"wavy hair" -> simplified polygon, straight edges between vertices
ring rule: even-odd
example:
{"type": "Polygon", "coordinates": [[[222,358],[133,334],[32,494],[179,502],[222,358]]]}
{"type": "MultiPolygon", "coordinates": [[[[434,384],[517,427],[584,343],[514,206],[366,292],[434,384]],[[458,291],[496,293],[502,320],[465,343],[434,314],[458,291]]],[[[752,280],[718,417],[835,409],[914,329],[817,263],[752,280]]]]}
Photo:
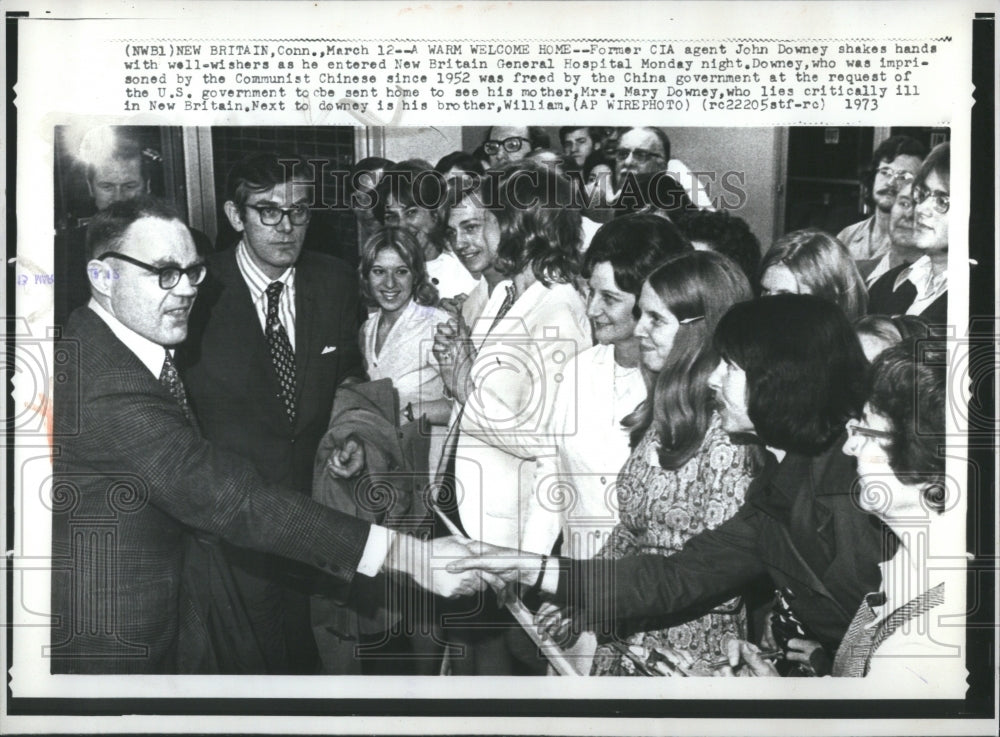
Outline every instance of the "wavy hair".
{"type": "Polygon", "coordinates": [[[496,266],[497,270],[511,277],[530,267],[536,279],[547,287],[554,283],[571,283],[579,272],[579,248],[582,241],[581,215],[578,209],[570,206],[574,201],[569,179],[531,161],[520,161],[506,170],[498,194],[499,209],[495,210],[501,233],[496,266]]]}
{"type": "Polygon", "coordinates": [[[779,294],[736,305],[720,320],[712,341],[720,357],[742,369],[746,373],[747,413],[757,435],[766,445],[807,455],[816,455],[826,450],[840,435],[847,420],[860,414],[866,397],[865,377],[868,364],[855,331],[841,309],[828,300],[806,294],[779,294]]]}
{"type": "Polygon", "coordinates": [[[372,303],[377,303],[371,291],[368,281],[369,274],[379,253],[387,248],[395,251],[403,262],[410,270],[413,277],[412,299],[420,305],[435,305],[439,299],[436,287],[431,283],[427,273],[423,252],[417,240],[409,231],[399,227],[384,227],[373,233],[363,245],[359,264],[360,290],[365,299],[372,303]]]}
{"type": "Polygon", "coordinates": [[[733,305],[753,298],[749,282],[737,264],[727,257],[709,251],[691,251],[670,258],[653,272],[646,281],[680,324],[664,366],[654,380],[651,393],[645,402],[622,422],[630,432],[631,443],[634,448],[651,425],[656,428],[660,439],[659,462],[664,469],[678,469],[697,452],[709,427],[715,400],[707,381],[720,360],[713,346],[712,336],[718,322],[733,305]]]}
{"type": "Polygon", "coordinates": [[[940,450],[945,443],[946,353],[943,341],[924,341],[917,343],[904,343],[891,347],[877,356],[869,372],[869,405],[873,411],[889,419],[892,437],[885,447],[890,467],[898,479],[904,484],[919,485],[927,506],[939,512],[943,510],[945,498],[944,491],[945,457],[940,450]]]}
{"type": "MultiPolygon", "coordinates": [[[[611,221],[601,226],[595,234],[583,259],[581,275],[588,280],[597,264],[607,262],[611,264],[616,285],[622,290],[631,294],[638,300],[643,283],[656,266],[673,256],[693,250],[691,245],[671,221],[652,214],[632,214],[611,221]]],[[[637,318],[641,315],[637,306],[633,306],[633,316],[637,318]]]]}
{"type": "Polygon", "coordinates": [[[761,262],[759,270],[758,284],[768,268],[780,264],[785,266],[794,276],[801,290],[832,302],[841,308],[849,320],[856,320],[866,314],[868,297],[865,284],[848,250],[840,241],[822,230],[810,228],[792,232],[777,240],[767,252],[761,262]]]}

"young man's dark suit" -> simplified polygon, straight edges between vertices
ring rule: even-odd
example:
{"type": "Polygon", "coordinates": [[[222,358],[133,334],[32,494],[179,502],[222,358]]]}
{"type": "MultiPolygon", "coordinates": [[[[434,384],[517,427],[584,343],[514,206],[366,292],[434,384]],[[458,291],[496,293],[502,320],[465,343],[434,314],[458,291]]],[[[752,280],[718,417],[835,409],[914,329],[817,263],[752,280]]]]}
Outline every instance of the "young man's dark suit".
{"type": "MultiPolygon", "coordinates": [[[[236,260],[236,249],[232,248],[208,257],[209,275],[202,287],[192,315],[188,338],[179,352],[178,363],[203,433],[211,442],[248,458],[265,478],[309,495],[315,452],[328,424],[336,387],[347,377],[364,377],[358,337],[358,282],[356,273],[340,260],[304,250],[296,265],[295,299],[296,419],[292,427],[278,394],[279,385],[260,320],[236,260]]],[[[271,672],[309,673],[317,663],[306,594],[312,574],[306,569],[298,570],[287,561],[230,547],[226,551],[271,672]]]]}
{"type": "Polygon", "coordinates": [[[57,355],[65,380],[55,383],[54,426],[52,629],[52,673],[176,673],[182,557],[188,530],[194,528],[213,533],[233,543],[306,562],[347,581],[352,579],[368,538],[369,523],[327,509],[265,481],[246,460],[207,442],[186,417],[175,398],[92,310],[85,306],[72,313],[57,355]]]}

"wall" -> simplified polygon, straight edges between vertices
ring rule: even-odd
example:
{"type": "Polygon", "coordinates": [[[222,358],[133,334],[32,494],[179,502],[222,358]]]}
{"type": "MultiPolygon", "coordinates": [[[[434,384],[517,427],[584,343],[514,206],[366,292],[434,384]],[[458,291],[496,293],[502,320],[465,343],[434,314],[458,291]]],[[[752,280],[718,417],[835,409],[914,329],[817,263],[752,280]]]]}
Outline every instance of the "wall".
{"type": "Polygon", "coordinates": [[[413,127],[385,128],[384,157],[397,162],[413,158],[425,159],[433,166],[443,156],[457,150],[463,150],[462,139],[462,131],[461,127],[448,126],[444,127],[413,127]]]}
{"type": "MultiPolygon", "coordinates": [[[[774,128],[735,128],[671,127],[665,129],[671,140],[672,154],[693,170],[714,172],[719,180],[726,171],[745,172],[747,201],[740,210],[730,212],[745,219],[766,250],[780,233],[775,233],[775,217],[779,194],[778,148],[779,142],[779,130],[774,128]]],[[[714,197],[723,193],[731,203],[735,197],[720,190],[718,180],[708,194],[714,197]]]]}

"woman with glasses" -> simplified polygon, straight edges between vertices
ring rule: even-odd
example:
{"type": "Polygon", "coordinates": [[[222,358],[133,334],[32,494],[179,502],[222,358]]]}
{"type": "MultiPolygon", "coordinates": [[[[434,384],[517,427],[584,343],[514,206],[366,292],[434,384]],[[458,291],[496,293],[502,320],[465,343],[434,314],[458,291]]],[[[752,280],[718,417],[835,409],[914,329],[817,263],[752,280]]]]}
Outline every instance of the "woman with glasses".
{"type": "Polygon", "coordinates": [[[383,226],[406,229],[414,236],[422,249],[427,273],[440,298],[452,298],[460,294],[467,294],[475,288],[476,281],[448,246],[446,236],[447,224],[444,220],[441,206],[444,202],[447,189],[445,179],[424,162],[409,160],[386,169],[376,190],[375,216],[383,226]]]}
{"type": "MultiPolygon", "coordinates": [[[[831,674],[836,677],[866,677],[893,694],[911,696],[922,691],[936,698],[963,698],[965,693],[964,642],[964,570],[954,562],[965,554],[961,542],[966,522],[953,513],[957,500],[945,477],[945,410],[947,393],[945,345],[921,343],[919,353],[914,342],[906,341],[879,354],[870,369],[868,399],[858,419],[849,420],[842,452],[857,459],[859,506],[884,522],[898,543],[894,554],[881,564],[881,586],[863,598],[836,653],[831,674]]],[[[756,649],[743,644],[732,659],[744,658],[756,675],[777,675],[774,667],[762,660],[756,649]]]]}
{"type": "Polygon", "coordinates": [[[837,239],[818,229],[805,229],[790,233],[776,241],[763,257],[759,269],[759,283],[761,297],[782,293],[809,294],[823,298],[839,306],[850,320],[856,320],[867,313],[868,294],[863,279],[846,249],[837,239]]]}
{"type": "Polygon", "coordinates": [[[948,232],[950,201],[950,143],[943,143],[933,149],[924,161],[913,180],[912,199],[914,204],[913,225],[913,247],[922,254],[915,262],[892,269],[872,284],[869,294],[869,312],[876,314],[899,314],[918,315],[933,326],[942,327],[947,323],[948,253],[948,232]]]}

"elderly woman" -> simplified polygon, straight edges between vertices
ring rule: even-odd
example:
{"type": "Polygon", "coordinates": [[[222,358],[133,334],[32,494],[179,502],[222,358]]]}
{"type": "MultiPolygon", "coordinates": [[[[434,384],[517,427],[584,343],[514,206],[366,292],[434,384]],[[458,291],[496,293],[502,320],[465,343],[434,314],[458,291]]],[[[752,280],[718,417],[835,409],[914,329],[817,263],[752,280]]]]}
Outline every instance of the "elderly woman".
{"type": "Polygon", "coordinates": [[[735,305],[717,325],[713,344],[722,359],[709,380],[718,400],[722,426],[728,433],[766,446],[764,468],[752,482],[744,504],[731,519],[688,540],[681,551],[669,556],[644,554],[611,561],[555,561],[479,546],[484,557],[450,565],[450,569],[478,568],[537,587],[562,605],[573,599],[572,621],[577,630],[643,617],[685,621],[697,617],[765,575],[788,602],[792,614],[803,626],[804,636],[817,641],[832,655],[865,594],[877,588],[880,578],[878,563],[884,559],[883,534],[878,519],[858,508],[852,495],[857,477],[854,461],[840,452],[846,420],[859,415],[864,401],[866,360],[850,323],[841,309],[829,301],[806,295],[778,295],[735,305]]]}
{"type": "Polygon", "coordinates": [[[933,566],[933,557],[945,558],[964,549],[948,543],[964,529],[964,520],[953,520],[947,510],[955,508],[955,489],[947,489],[945,473],[945,410],[947,395],[944,345],[932,347],[925,341],[918,345],[902,343],[879,354],[872,367],[870,396],[859,419],[848,423],[848,438],[842,450],[857,459],[860,490],[859,505],[885,522],[900,542],[896,555],[881,566],[883,575],[880,590],[865,597],[834,659],[833,676],[867,676],[907,687],[942,687],[942,665],[960,659],[965,630],[952,620],[950,628],[939,616],[965,612],[960,570],[956,577],[953,564],[933,566]],[[963,606],[945,607],[946,598],[963,606]]]}
{"type": "Polygon", "coordinates": [[[759,269],[760,295],[765,296],[783,293],[815,295],[837,304],[852,322],[866,314],[868,295],[864,282],[848,250],[831,235],[816,229],[805,229],[790,233],[776,241],[763,257],[759,269]]]}

